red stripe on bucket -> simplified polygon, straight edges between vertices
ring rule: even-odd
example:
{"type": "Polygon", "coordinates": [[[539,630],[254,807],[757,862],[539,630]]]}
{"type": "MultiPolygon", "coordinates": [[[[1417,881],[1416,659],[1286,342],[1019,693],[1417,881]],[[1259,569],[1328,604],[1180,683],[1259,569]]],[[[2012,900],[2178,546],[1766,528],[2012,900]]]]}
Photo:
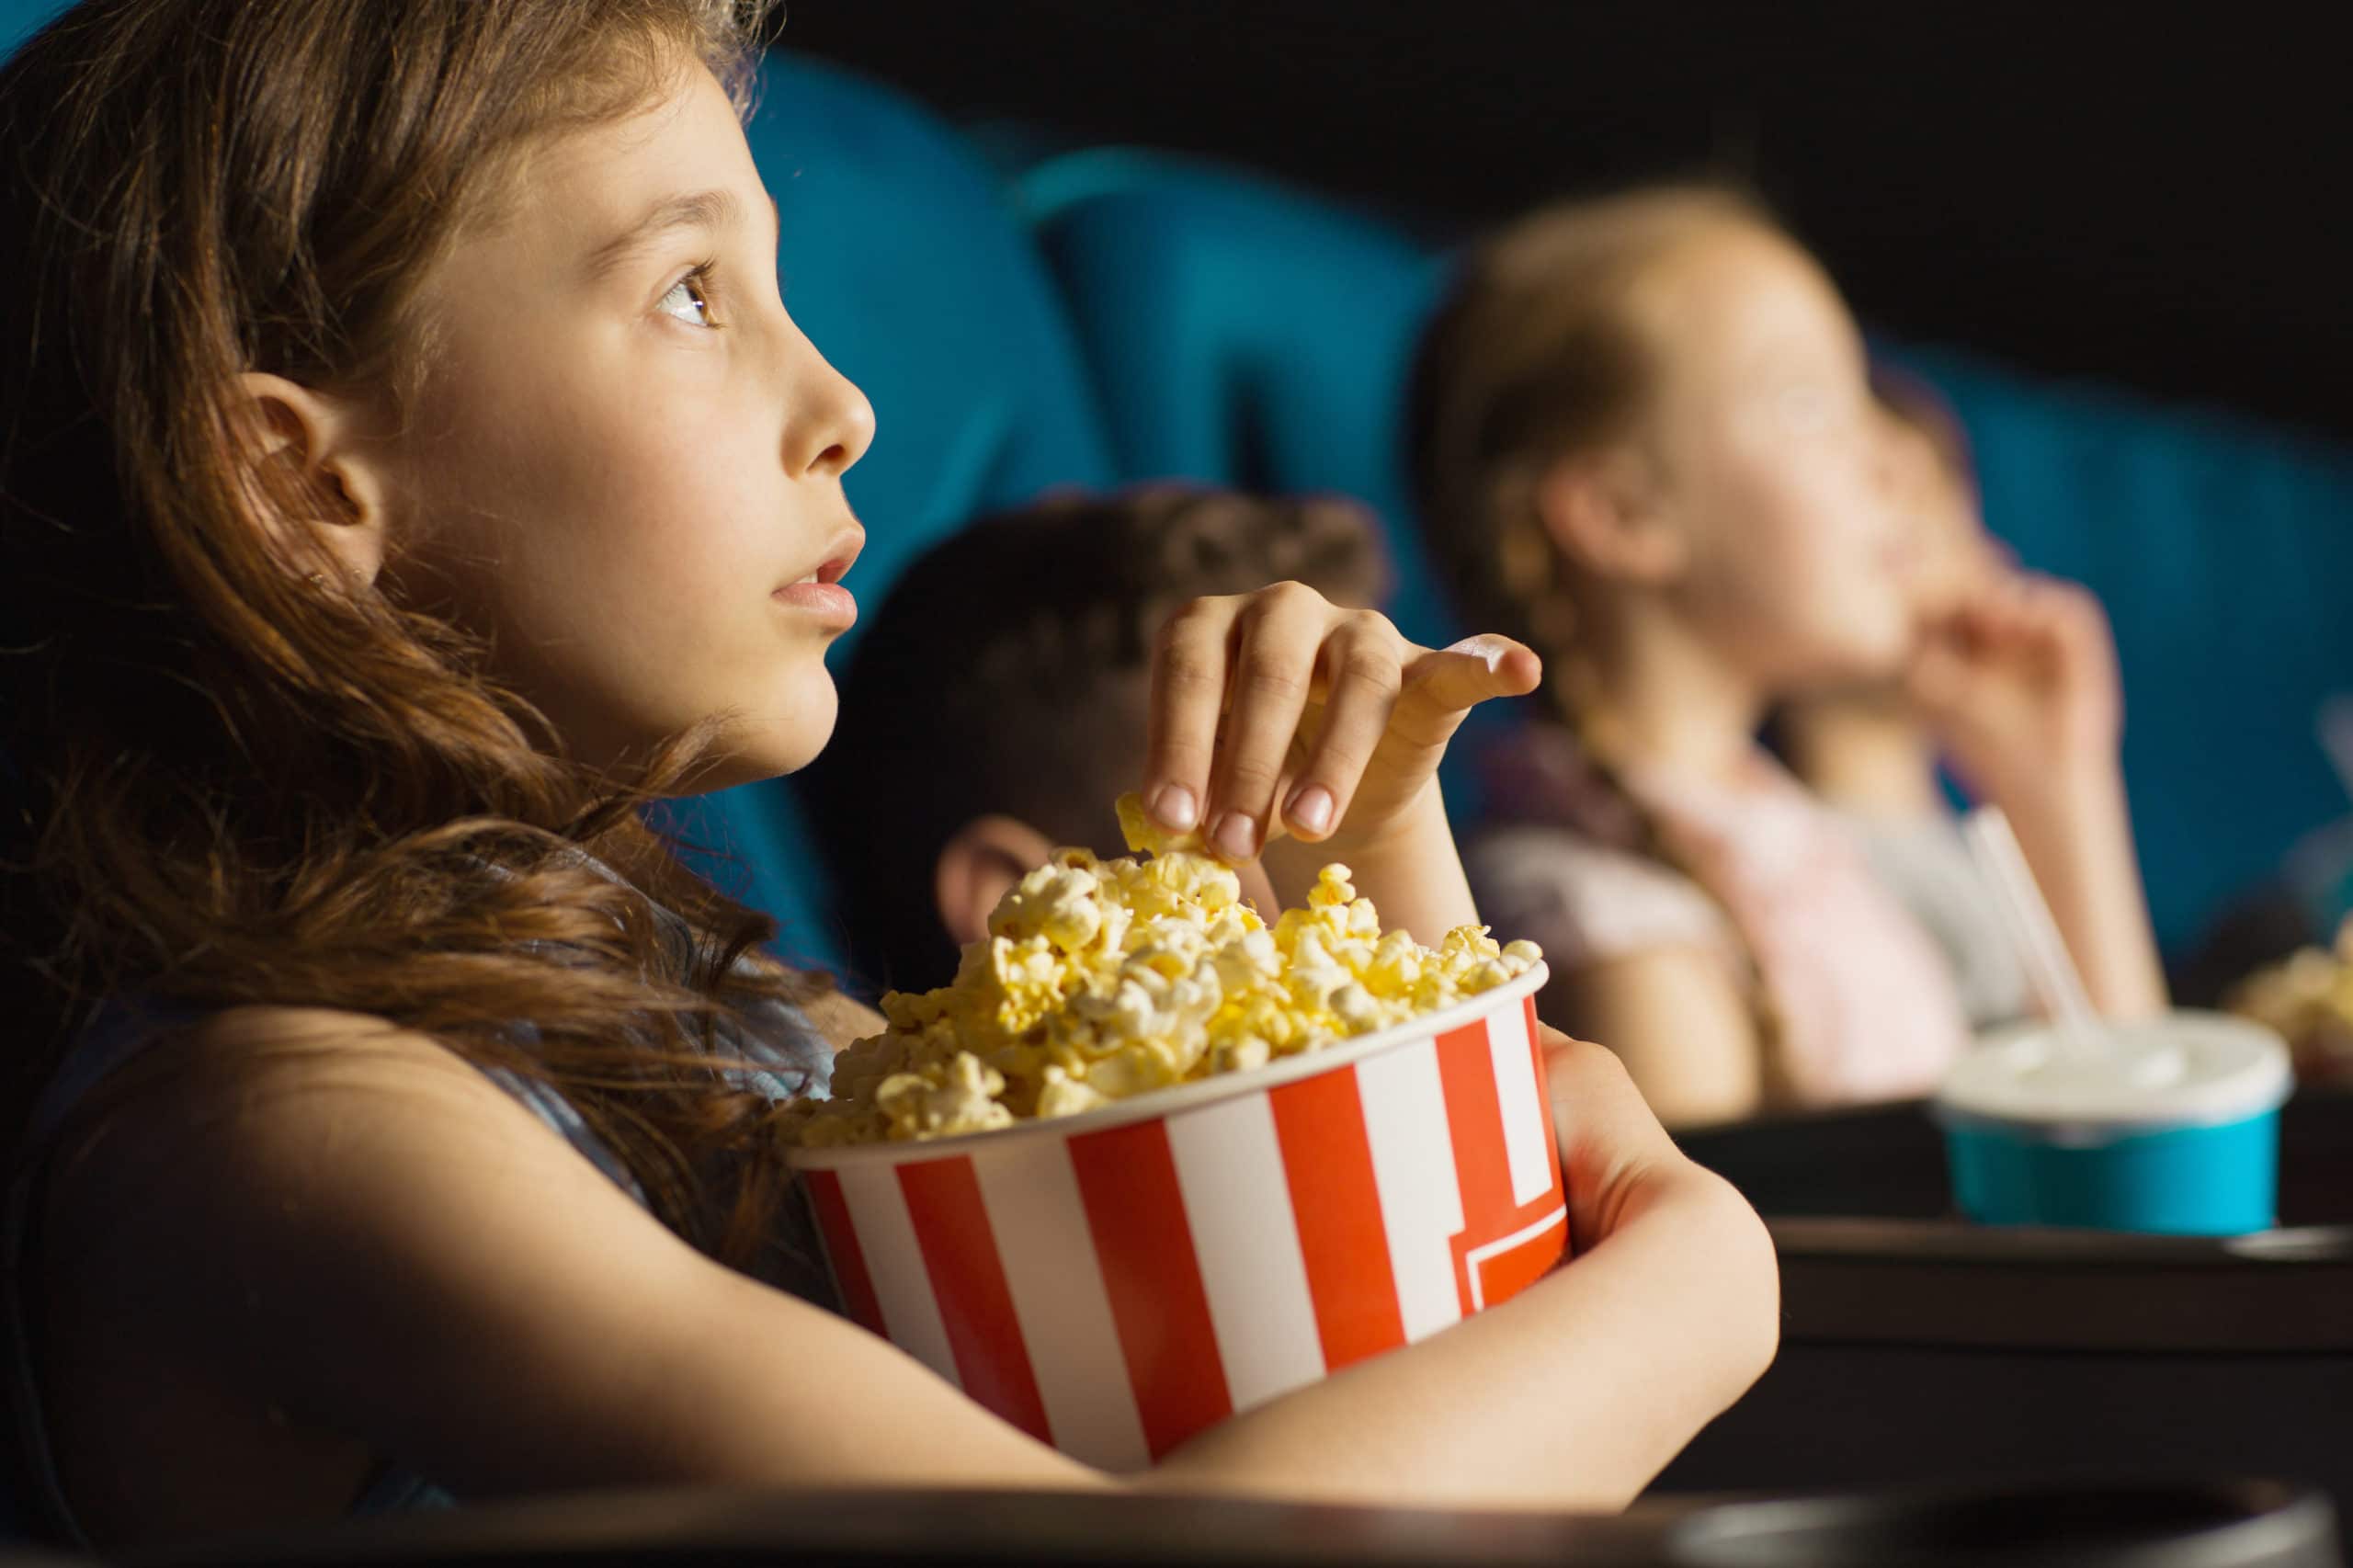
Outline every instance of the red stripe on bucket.
{"type": "Polygon", "coordinates": [[[1438,1055],[1466,1226],[1450,1244],[1462,1309],[1465,1314],[1509,1297],[1546,1272],[1560,1256],[1566,1224],[1537,1225],[1560,1210],[1561,1202],[1556,1157],[1552,1181],[1546,1192],[1524,1207],[1515,1202],[1502,1133],[1502,1106],[1495,1082],[1492,1049],[1483,1022],[1439,1036],[1438,1055]],[[1497,1253],[1493,1244],[1518,1237],[1507,1250],[1497,1253]],[[1481,1270],[1474,1284],[1472,1270],[1481,1270]]]}
{"type": "Polygon", "coordinates": [[[899,1180],[963,1391],[978,1403],[1040,1440],[1051,1442],[1050,1428],[971,1159],[960,1156],[901,1166],[899,1180]]]}
{"type": "Polygon", "coordinates": [[[1147,1121],[1072,1137],[1069,1150],[1151,1457],[1155,1460],[1188,1437],[1231,1414],[1231,1401],[1170,1146],[1162,1122],[1147,1121]]]}
{"type": "Polygon", "coordinates": [[[888,1337],[880,1305],[849,1215],[837,1176],[830,1170],[812,1170],[802,1176],[845,1312],[851,1319],[875,1335],[888,1337]]]}
{"type": "Polygon", "coordinates": [[[1326,1369],[1335,1371],[1405,1341],[1360,1095],[1353,1068],[1322,1074],[1278,1087],[1269,1096],[1326,1369]]]}

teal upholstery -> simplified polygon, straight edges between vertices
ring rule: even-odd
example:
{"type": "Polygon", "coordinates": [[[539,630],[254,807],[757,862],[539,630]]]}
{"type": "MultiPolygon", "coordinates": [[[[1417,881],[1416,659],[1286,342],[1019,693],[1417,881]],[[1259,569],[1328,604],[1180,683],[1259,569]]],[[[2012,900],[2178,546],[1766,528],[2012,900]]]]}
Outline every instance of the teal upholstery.
{"type": "Polygon", "coordinates": [[[0,0],[0,57],[4,57],[53,16],[66,8],[68,0],[0,0]]]}
{"type": "Polygon", "coordinates": [[[2316,711],[2329,696],[2353,690],[2353,450],[2211,410],[2164,407],[2109,388],[2039,382],[1956,351],[1897,350],[1894,356],[1937,382],[1962,416],[1975,447],[1989,523],[2030,566],[2089,584],[2102,596],[2115,626],[2128,700],[2125,763],[2154,915],[2168,947],[2191,941],[2228,901],[2276,869],[2288,847],[2308,829],[2344,816],[2349,804],[2315,737],[2316,711]]]}
{"type": "Polygon", "coordinates": [[[1427,252],[1388,230],[1270,185],[1159,154],[1098,148],[1053,158],[1023,176],[1015,187],[1071,301],[1122,466],[1135,478],[1173,477],[1291,492],[1336,492],[1362,499],[1386,522],[1398,579],[1391,611],[1404,631],[1427,643],[1453,640],[1453,618],[1415,540],[1392,432],[1420,323],[1435,301],[1442,268],[1427,252]]]}
{"type": "MultiPolygon", "coordinates": [[[[2347,807],[2312,735],[2316,707],[2353,684],[2353,453],[2221,415],[2161,407],[2116,391],[2039,382],[1951,352],[1897,351],[1951,396],[1969,426],[1982,468],[1989,521],[2029,565],[2083,580],[2103,596],[2116,622],[2131,711],[2126,756],[2154,914],[2168,947],[2190,942],[2231,896],[2272,872],[2291,842],[2347,807]]],[[[1408,517],[1395,470],[1395,416],[1412,339],[1435,287],[1429,262],[1400,234],[1251,179],[1148,154],[1089,151],[1047,161],[1019,187],[1071,301],[1121,456],[1133,469],[1295,489],[1343,488],[1368,499],[1393,524],[1408,517]]],[[[1397,528],[1408,576],[1396,613],[1417,634],[1442,635],[1447,618],[1413,575],[1419,559],[1397,528]]],[[[1467,803],[1449,779],[1459,821],[1467,803]]]]}

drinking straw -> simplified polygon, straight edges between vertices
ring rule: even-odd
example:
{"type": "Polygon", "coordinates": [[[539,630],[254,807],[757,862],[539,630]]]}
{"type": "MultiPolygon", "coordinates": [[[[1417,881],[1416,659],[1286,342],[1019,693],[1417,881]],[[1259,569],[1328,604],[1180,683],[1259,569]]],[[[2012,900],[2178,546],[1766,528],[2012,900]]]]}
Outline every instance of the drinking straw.
{"type": "Polygon", "coordinates": [[[1997,890],[2006,926],[2035,987],[2057,1027],[2063,1048],[2076,1055],[2093,1055],[2102,1051],[2101,1025],[2006,814],[1997,807],[1984,806],[1969,812],[1962,824],[1963,835],[1984,877],[1997,890]]]}

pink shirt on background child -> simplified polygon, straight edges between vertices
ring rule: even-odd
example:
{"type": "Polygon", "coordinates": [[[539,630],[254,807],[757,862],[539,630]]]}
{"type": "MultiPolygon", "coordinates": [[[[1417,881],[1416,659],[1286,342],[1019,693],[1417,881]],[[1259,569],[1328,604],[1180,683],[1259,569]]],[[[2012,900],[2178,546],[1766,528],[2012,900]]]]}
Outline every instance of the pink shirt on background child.
{"type": "Polygon", "coordinates": [[[1769,998],[1778,1025],[1778,1071],[1790,1098],[1802,1107],[1927,1095],[1968,1043],[1967,1023],[1949,966],[1927,932],[1879,880],[1854,832],[1759,747],[1730,779],[1704,778],[1663,768],[1633,768],[1620,775],[1689,876],[1643,853],[1641,822],[1592,769],[1567,732],[1555,724],[1531,725],[1487,756],[1490,828],[1473,840],[1465,858],[1483,915],[1503,938],[1529,937],[1543,947],[1556,975],[1665,948],[1717,956],[1745,993],[1752,984],[1744,952],[1769,998]]]}

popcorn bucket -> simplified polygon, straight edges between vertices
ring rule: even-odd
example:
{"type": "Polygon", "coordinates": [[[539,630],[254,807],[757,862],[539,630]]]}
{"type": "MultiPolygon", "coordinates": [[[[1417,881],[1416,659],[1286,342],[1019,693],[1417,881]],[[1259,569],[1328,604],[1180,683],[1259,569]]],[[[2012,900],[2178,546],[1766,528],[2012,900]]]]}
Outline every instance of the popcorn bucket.
{"type": "Polygon", "coordinates": [[[1429,1016],[1251,1071],[1176,1086],[1082,1114],[934,1141],[794,1150],[845,1309],[1013,1424],[1086,1462],[1118,1471],[1142,1468],[1211,1424],[1384,1350],[1419,1340],[1524,1289],[1565,1256],[1565,1201],[1532,1003],[1548,972],[1541,963],[1508,983],[1429,1016]]]}

